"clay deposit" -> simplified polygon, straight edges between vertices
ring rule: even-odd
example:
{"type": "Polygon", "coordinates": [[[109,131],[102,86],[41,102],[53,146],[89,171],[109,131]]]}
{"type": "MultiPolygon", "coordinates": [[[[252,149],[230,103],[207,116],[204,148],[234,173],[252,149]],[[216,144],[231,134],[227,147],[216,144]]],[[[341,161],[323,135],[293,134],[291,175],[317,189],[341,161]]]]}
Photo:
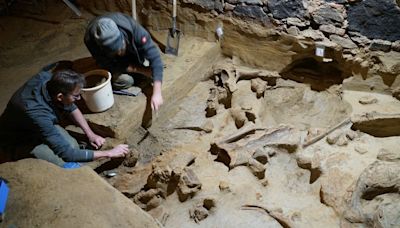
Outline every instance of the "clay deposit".
{"type": "MultiPolygon", "coordinates": [[[[324,25],[315,30],[307,20],[285,17],[275,11],[269,15],[264,11],[264,2],[269,2],[268,7],[278,7],[278,1],[241,1],[243,5],[236,5],[237,1],[213,1],[212,5],[204,3],[212,1],[179,1],[178,21],[184,33],[178,57],[161,54],[165,64],[163,88],[164,104],[159,113],[150,113],[148,101],[148,87],[143,86],[144,93],[136,97],[115,96],[115,105],[107,112],[96,114],[84,114],[94,129],[108,138],[106,148],[121,142],[130,144],[133,152],[124,160],[106,161],[90,164],[102,179],[74,186],[83,190],[92,190],[94,184],[102,186],[102,191],[92,191],[93,198],[82,199],[72,194],[71,198],[52,197],[52,202],[68,209],[62,216],[74,216],[71,223],[66,222],[55,214],[50,213],[54,205],[38,204],[47,216],[27,211],[23,221],[18,220],[19,210],[31,210],[18,204],[16,196],[11,197],[9,207],[13,208],[3,222],[24,227],[28,219],[43,227],[66,227],[71,224],[85,224],[89,227],[97,227],[106,218],[112,218],[114,214],[92,211],[92,224],[78,222],[87,218],[74,214],[68,201],[88,200],[93,209],[104,203],[127,213],[126,206],[140,223],[165,227],[400,227],[400,153],[398,149],[400,137],[400,78],[400,55],[393,40],[389,51],[384,51],[385,42],[376,42],[379,50],[369,48],[366,36],[358,35],[338,41],[348,29],[345,24],[352,11],[345,12],[342,3],[327,4],[312,0],[308,8],[315,23],[324,25]],[[314,55],[318,40],[327,48],[330,61],[314,55]],[[224,38],[217,41],[214,32],[216,25],[224,25],[224,38]],[[122,205],[116,206],[107,201],[99,200],[97,196],[116,199],[122,205]],[[324,15],[328,10],[333,15],[328,23],[324,15]],[[249,14],[256,15],[250,21],[249,14]]],[[[106,10],[130,11],[129,3],[122,1],[111,3],[88,1],[80,5],[85,9],[83,18],[78,18],[66,9],[55,4],[60,13],[45,18],[59,19],[56,24],[18,17],[5,17],[0,22],[2,31],[14,30],[1,37],[1,73],[2,109],[15,89],[45,64],[61,59],[77,60],[89,56],[82,41],[84,27],[87,19],[106,10]],[[27,22],[31,25],[23,29],[14,25],[27,22]]],[[[161,48],[165,43],[170,7],[165,1],[138,2],[141,19],[161,48]]],[[[0,176],[9,177],[11,187],[25,178],[23,162],[27,162],[33,174],[38,169],[43,175],[33,175],[39,180],[44,176],[64,185],[63,172],[50,164],[29,160],[0,165],[0,176]],[[14,178],[10,170],[20,175],[14,178]]],[[[124,227],[133,221],[116,218],[105,224],[124,227]]],[[[32,203],[25,188],[18,185],[27,203],[32,203]]],[[[70,193],[52,186],[41,191],[70,193]]],[[[85,178],[96,174],[86,167],[82,172],[85,178]]],[[[28,184],[33,188],[42,183],[31,180],[28,184]]],[[[90,65],[78,60],[74,67],[90,65]]],[[[295,14],[304,15],[308,14],[299,9],[295,14]]],[[[69,130],[81,133],[70,125],[69,130]]]]}

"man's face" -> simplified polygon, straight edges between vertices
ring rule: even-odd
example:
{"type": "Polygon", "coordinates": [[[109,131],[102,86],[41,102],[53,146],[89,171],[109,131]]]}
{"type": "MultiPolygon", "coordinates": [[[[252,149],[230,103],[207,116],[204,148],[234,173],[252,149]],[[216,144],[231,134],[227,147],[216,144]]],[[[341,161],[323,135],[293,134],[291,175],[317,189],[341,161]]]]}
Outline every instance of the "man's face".
{"type": "Polygon", "coordinates": [[[60,93],[57,97],[57,100],[63,104],[64,105],[70,105],[77,101],[81,99],[81,87],[79,86],[77,86],[72,92],[68,94],[64,94],[60,93]]]}

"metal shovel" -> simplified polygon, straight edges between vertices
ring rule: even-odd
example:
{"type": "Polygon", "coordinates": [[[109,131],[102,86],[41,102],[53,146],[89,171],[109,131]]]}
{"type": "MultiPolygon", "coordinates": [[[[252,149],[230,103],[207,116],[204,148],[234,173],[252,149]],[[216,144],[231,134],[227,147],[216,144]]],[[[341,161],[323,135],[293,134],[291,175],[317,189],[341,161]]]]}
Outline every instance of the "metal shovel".
{"type": "Polygon", "coordinates": [[[169,28],[169,32],[168,34],[166,46],[165,51],[166,54],[171,54],[177,56],[178,54],[179,44],[180,36],[180,32],[176,27],[176,0],[173,0],[173,7],[172,24],[172,28],[169,28]]]}

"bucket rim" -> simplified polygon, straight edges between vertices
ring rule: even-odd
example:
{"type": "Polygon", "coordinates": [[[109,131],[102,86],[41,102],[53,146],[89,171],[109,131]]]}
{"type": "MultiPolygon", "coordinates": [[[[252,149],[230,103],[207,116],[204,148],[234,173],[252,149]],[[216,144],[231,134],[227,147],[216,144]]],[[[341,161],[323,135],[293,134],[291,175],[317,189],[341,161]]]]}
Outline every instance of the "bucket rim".
{"type": "Polygon", "coordinates": [[[105,76],[104,73],[108,74],[107,75],[107,77],[106,81],[101,84],[94,87],[86,88],[82,88],[81,90],[86,92],[87,91],[93,91],[98,90],[102,88],[107,85],[111,81],[111,77],[112,77],[110,72],[106,70],[100,69],[95,69],[97,70],[92,70],[87,72],[83,74],[86,79],[87,76],[94,75],[100,75],[98,74],[105,76]]]}

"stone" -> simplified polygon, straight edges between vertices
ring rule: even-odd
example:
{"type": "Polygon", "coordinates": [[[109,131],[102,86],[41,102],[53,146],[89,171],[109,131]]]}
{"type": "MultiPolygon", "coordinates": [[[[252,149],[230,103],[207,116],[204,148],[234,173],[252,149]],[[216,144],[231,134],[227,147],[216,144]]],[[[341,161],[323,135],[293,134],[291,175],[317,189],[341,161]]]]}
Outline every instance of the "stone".
{"type": "Polygon", "coordinates": [[[400,152],[398,150],[394,151],[391,151],[387,149],[383,148],[379,150],[377,157],[377,159],[384,161],[394,162],[396,161],[400,161],[400,152]]]}
{"type": "Polygon", "coordinates": [[[344,48],[351,49],[357,48],[357,46],[351,39],[343,37],[336,35],[330,35],[329,38],[332,41],[336,43],[344,48]]]}
{"type": "Polygon", "coordinates": [[[227,11],[233,11],[235,7],[236,6],[229,3],[225,3],[224,6],[224,10],[227,11]]]}
{"type": "Polygon", "coordinates": [[[340,27],[341,27],[344,21],[343,11],[342,13],[339,9],[327,4],[324,4],[319,8],[315,11],[311,13],[312,18],[315,23],[321,25],[334,25],[340,27]]]}
{"type": "Polygon", "coordinates": [[[383,0],[379,1],[371,0],[363,0],[365,1],[358,2],[350,6],[347,11],[349,25],[347,30],[358,32],[370,39],[380,39],[384,40],[393,41],[400,40],[400,9],[398,5],[392,0],[383,0]]]}
{"type": "Polygon", "coordinates": [[[355,146],[354,148],[356,152],[358,152],[360,154],[364,154],[368,152],[368,150],[363,147],[359,146],[355,146]]]}
{"type": "Polygon", "coordinates": [[[309,23],[308,21],[303,21],[297,18],[290,17],[286,19],[286,24],[290,26],[296,26],[302,28],[306,27],[310,24],[309,23]]]}
{"type": "Polygon", "coordinates": [[[359,103],[364,105],[373,104],[378,102],[378,99],[370,95],[366,96],[364,96],[359,99],[359,103]]]}
{"type": "Polygon", "coordinates": [[[335,25],[328,24],[330,25],[321,25],[319,28],[320,31],[330,34],[335,34],[341,36],[343,36],[345,33],[345,29],[340,28],[333,26],[335,25]]]}
{"type": "Polygon", "coordinates": [[[300,31],[298,27],[294,26],[290,26],[287,30],[287,33],[293,36],[298,36],[300,33],[300,31]]]}
{"type": "Polygon", "coordinates": [[[195,193],[199,191],[200,190],[202,185],[198,178],[192,169],[188,168],[185,168],[184,172],[179,181],[177,189],[178,196],[180,201],[182,202],[186,201],[189,197],[193,197],[195,193]]]}
{"type": "Polygon", "coordinates": [[[399,52],[400,52],[400,40],[398,40],[393,42],[392,43],[391,49],[394,51],[399,52]]]}
{"type": "Polygon", "coordinates": [[[346,136],[349,140],[353,140],[359,136],[358,132],[350,130],[348,131],[347,131],[345,135],[346,135],[346,136]]]}
{"type": "Polygon", "coordinates": [[[268,7],[274,18],[279,19],[290,18],[288,17],[297,18],[305,18],[307,14],[307,10],[302,0],[293,0],[289,1],[275,0],[271,0],[269,1],[268,2],[268,7]]]}
{"type": "Polygon", "coordinates": [[[263,4],[261,0],[237,0],[241,3],[245,3],[247,5],[261,5],[263,4]]]}
{"type": "Polygon", "coordinates": [[[333,132],[327,136],[326,140],[328,143],[328,144],[332,145],[337,143],[338,140],[342,133],[341,131],[335,131],[333,132]]]}
{"type": "Polygon", "coordinates": [[[220,191],[223,192],[230,192],[231,190],[229,186],[229,183],[224,181],[220,181],[219,186],[220,191]]]}
{"type": "Polygon", "coordinates": [[[257,178],[261,180],[264,179],[265,175],[265,171],[266,169],[264,165],[256,160],[257,159],[250,158],[248,162],[248,165],[251,171],[257,178]]]}
{"type": "Polygon", "coordinates": [[[360,115],[356,115],[351,118],[352,124],[353,122],[352,129],[354,130],[358,130],[365,133],[372,135],[376,137],[380,137],[399,136],[400,134],[400,114],[384,114],[376,112],[370,112],[360,115]]]}
{"type": "Polygon", "coordinates": [[[348,140],[345,134],[342,134],[338,139],[336,143],[336,145],[340,146],[344,146],[348,145],[348,140]]]}
{"type": "Polygon", "coordinates": [[[223,8],[222,0],[209,1],[207,0],[184,0],[181,2],[185,3],[192,4],[199,6],[204,9],[211,11],[212,10],[217,10],[221,12],[223,8]]]}
{"type": "Polygon", "coordinates": [[[156,207],[161,204],[162,198],[161,194],[163,193],[158,189],[148,189],[150,190],[140,192],[133,197],[133,202],[143,209],[146,210],[150,210],[156,207]]]}
{"type": "Polygon", "coordinates": [[[226,0],[227,3],[235,5],[233,4],[235,4],[239,3],[239,0],[226,0]]]}
{"type": "Polygon", "coordinates": [[[300,36],[301,35],[307,38],[310,38],[316,41],[321,41],[325,39],[325,38],[324,34],[320,31],[318,30],[314,30],[310,28],[305,30],[304,30],[300,32],[300,36]]]}
{"type": "Polygon", "coordinates": [[[371,51],[380,51],[389,52],[391,48],[392,44],[390,41],[378,39],[374,39],[370,45],[369,48],[371,51]]]}
{"type": "Polygon", "coordinates": [[[367,38],[367,37],[360,34],[359,32],[349,31],[348,33],[351,40],[352,40],[357,44],[364,47],[369,45],[371,42],[371,40],[367,38]]]}
{"type": "Polygon", "coordinates": [[[136,149],[132,148],[130,148],[131,152],[126,155],[122,164],[123,166],[130,167],[134,167],[136,164],[138,160],[139,154],[139,153],[136,149]]]}
{"type": "Polygon", "coordinates": [[[264,91],[265,91],[268,84],[268,82],[263,80],[259,78],[256,78],[251,80],[251,90],[256,93],[258,99],[264,95],[264,91]]]}
{"type": "Polygon", "coordinates": [[[269,20],[266,13],[263,11],[261,7],[252,5],[248,6],[237,5],[233,11],[234,15],[247,18],[251,18],[262,22],[267,21],[269,20]]]}
{"type": "Polygon", "coordinates": [[[202,206],[196,206],[196,207],[192,209],[189,211],[190,217],[191,218],[197,223],[198,223],[208,217],[209,213],[207,209],[202,206]]]}
{"type": "Polygon", "coordinates": [[[325,0],[326,2],[330,2],[339,4],[343,4],[347,3],[348,0],[325,0]]]}

